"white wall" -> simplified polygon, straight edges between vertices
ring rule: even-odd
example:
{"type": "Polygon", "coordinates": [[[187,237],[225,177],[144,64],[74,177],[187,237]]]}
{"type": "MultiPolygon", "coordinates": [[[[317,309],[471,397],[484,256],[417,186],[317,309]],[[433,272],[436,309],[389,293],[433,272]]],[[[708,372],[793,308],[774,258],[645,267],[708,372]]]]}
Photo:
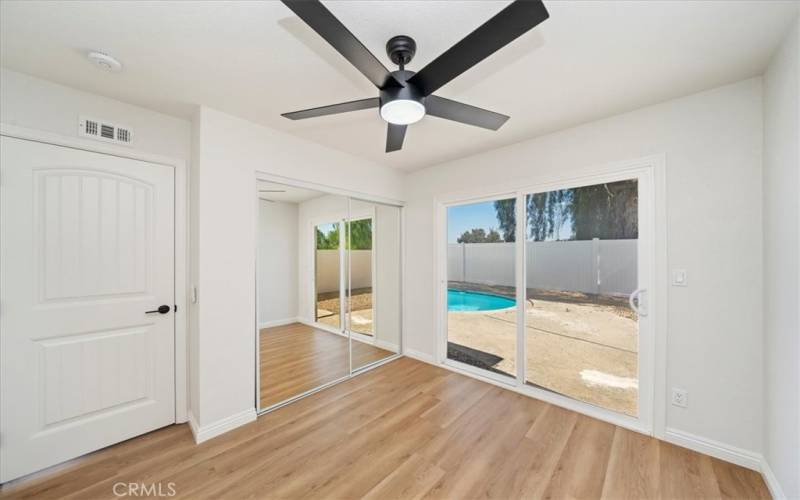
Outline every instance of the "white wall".
{"type": "Polygon", "coordinates": [[[800,498],[800,264],[800,124],[800,35],[797,21],[779,50],[774,56],[764,77],[764,170],[763,174],[764,202],[764,395],[765,414],[764,423],[764,455],[787,498],[800,498]]]}
{"type": "Polygon", "coordinates": [[[258,320],[260,325],[297,318],[298,314],[297,300],[298,296],[298,205],[294,203],[271,202],[259,199],[258,271],[258,320]]]}
{"type": "Polygon", "coordinates": [[[0,122],[54,133],[68,137],[78,137],[78,127],[79,117],[84,115],[129,126],[134,130],[134,140],[131,147],[137,151],[162,155],[189,161],[191,149],[191,125],[189,121],[166,115],[111,99],[88,93],[0,67],[0,101],[4,104],[0,108],[0,122]]]}
{"type": "MultiPolygon", "coordinates": [[[[669,265],[688,269],[690,287],[669,289],[666,385],[688,389],[690,408],[666,407],[666,426],[750,451],[761,451],[762,411],[762,299],[761,184],[762,120],[761,79],[756,78],[518,143],[514,145],[415,172],[408,177],[406,218],[407,246],[405,285],[404,347],[433,356],[435,352],[434,312],[434,195],[493,186],[545,174],[568,173],[598,165],[662,153],[666,155],[667,250],[669,265]]],[[[667,276],[659,275],[656,282],[663,283],[667,276]]]]}
{"type": "Polygon", "coordinates": [[[255,282],[256,216],[257,210],[255,172],[260,171],[387,198],[400,199],[402,184],[399,172],[202,106],[196,118],[198,187],[195,214],[198,218],[197,250],[197,273],[194,278],[199,290],[198,314],[195,335],[197,344],[198,392],[190,410],[199,429],[224,430],[225,426],[252,416],[255,406],[255,345],[254,340],[256,311],[255,282]]]}

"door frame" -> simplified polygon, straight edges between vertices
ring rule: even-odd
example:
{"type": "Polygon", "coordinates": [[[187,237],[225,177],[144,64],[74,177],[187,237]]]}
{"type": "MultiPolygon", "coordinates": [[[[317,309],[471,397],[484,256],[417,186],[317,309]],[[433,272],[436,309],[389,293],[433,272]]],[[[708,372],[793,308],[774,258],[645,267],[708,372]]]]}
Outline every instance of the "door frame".
{"type": "MultiPolygon", "coordinates": [[[[434,287],[435,321],[435,359],[440,366],[610,423],[642,433],[662,438],[665,432],[667,286],[666,225],[665,158],[662,154],[584,168],[565,173],[550,173],[524,179],[514,182],[439,195],[434,198],[434,260],[436,283],[434,287]],[[650,275],[646,278],[648,294],[646,298],[650,325],[639,351],[639,417],[633,417],[595,406],[564,395],[524,384],[523,362],[524,340],[524,323],[519,322],[521,312],[517,316],[517,345],[518,357],[516,377],[506,377],[447,359],[447,207],[514,197],[518,200],[516,213],[518,218],[524,207],[518,202],[528,194],[546,191],[567,186],[571,187],[594,184],[635,177],[646,181],[646,185],[639,185],[640,215],[642,220],[646,220],[644,241],[640,248],[650,275]]],[[[524,291],[525,252],[515,251],[516,290],[518,304],[524,291]]],[[[525,224],[517,224],[517,236],[524,235],[525,224]]]]}
{"type": "Polygon", "coordinates": [[[91,140],[60,135],[49,132],[21,127],[6,123],[0,123],[0,136],[14,138],[122,158],[137,160],[169,167],[174,170],[174,278],[173,301],[177,308],[174,315],[174,343],[175,347],[174,368],[175,399],[174,403],[175,423],[183,423],[188,421],[188,381],[187,364],[188,348],[187,337],[188,293],[191,288],[188,272],[189,257],[188,252],[188,172],[185,160],[145,152],[127,147],[97,142],[91,140]]]}

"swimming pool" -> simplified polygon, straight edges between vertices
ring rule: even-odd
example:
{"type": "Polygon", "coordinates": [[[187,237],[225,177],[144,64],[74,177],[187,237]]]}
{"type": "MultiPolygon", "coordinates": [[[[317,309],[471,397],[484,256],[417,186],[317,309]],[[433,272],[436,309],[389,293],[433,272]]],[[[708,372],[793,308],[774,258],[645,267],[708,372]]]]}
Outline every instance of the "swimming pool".
{"type": "Polygon", "coordinates": [[[448,289],[447,293],[448,311],[462,312],[467,311],[485,311],[503,309],[515,306],[515,300],[510,298],[494,295],[468,291],[461,291],[452,289],[448,289]]]}

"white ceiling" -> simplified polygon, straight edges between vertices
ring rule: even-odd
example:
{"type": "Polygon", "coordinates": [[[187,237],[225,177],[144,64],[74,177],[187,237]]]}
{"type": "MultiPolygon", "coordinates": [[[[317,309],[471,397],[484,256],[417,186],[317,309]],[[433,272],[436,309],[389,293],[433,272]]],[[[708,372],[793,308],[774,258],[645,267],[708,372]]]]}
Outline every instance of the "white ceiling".
{"type": "Polygon", "coordinates": [[[271,201],[290,203],[299,203],[320,197],[327,194],[323,192],[308,189],[298,188],[293,186],[263,181],[259,181],[257,186],[259,192],[258,194],[259,198],[271,201]]]}
{"type": "MultiPolygon", "coordinates": [[[[194,106],[200,103],[380,163],[404,169],[414,169],[505,145],[541,134],[760,74],[798,11],[797,1],[547,1],[551,18],[443,88],[437,94],[510,115],[511,119],[498,133],[429,117],[410,127],[403,151],[384,154],[385,124],[373,110],[295,122],[279,117],[280,113],[378,95],[366,79],[279,2],[234,2],[184,1],[162,2],[27,1],[5,0],[0,3],[0,64],[11,69],[189,119],[194,106]],[[88,50],[104,50],[124,62],[124,72],[112,75],[93,68],[84,57],[88,50]]],[[[418,43],[417,56],[408,69],[417,70],[505,6],[509,1],[326,1],[330,9],[387,67],[391,67],[384,48],[386,40],[396,34],[411,34],[418,43]]]]}

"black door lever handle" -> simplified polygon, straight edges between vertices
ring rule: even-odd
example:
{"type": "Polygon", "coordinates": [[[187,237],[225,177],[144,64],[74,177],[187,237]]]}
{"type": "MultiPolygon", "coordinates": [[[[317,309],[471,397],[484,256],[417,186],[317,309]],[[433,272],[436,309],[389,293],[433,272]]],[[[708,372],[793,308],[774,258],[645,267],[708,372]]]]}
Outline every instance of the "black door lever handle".
{"type": "Polygon", "coordinates": [[[148,314],[157,313],[161,314],[165,314],[169,312],[170,310],[170,306],[166,305],[161,305],[155,310],[147,311],[144,313],[148,314]]]}

